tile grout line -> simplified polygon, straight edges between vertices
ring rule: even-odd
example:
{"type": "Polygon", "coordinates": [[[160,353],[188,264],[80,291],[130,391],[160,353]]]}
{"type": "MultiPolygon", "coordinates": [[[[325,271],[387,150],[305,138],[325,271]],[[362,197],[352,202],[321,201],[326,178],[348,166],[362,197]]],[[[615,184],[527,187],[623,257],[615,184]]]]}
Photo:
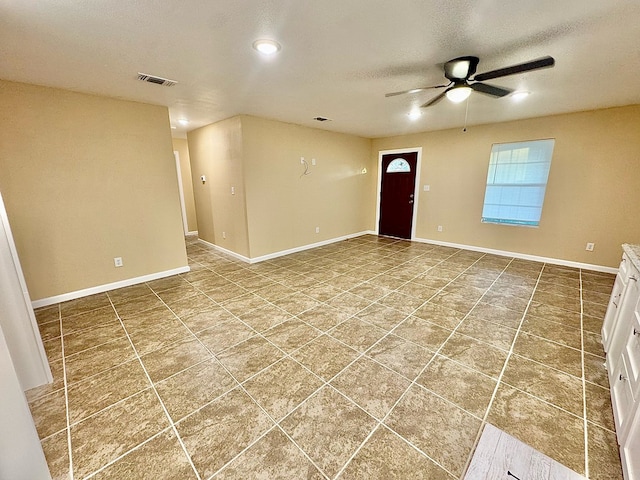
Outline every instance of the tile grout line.
{"type": "Polygon", "coordinates": [[[579,282],[580,286],[579,290],[580,298],[580,327],[581,349],[582,386],[583,414],[584,444],[585,477],[589,479],[589,468],[588,445],[588,431],[586,389],[586,375],[584,349],[584,327],[583,322],[584,308],[584,304],[582,282],[582,268],[579,271],[579,282]]]}
{"type": "MultiPolygon", "coordinates": [[[[452,330],[447,339],[445,339],[429,361],[418,373],[414,379],[396,401],[383,418],[374,428],[360,445],[338,473],[336,477],[342,474],[342,473],[363,447],[379,426],[379,425],[384,423],[400,402],[414,385],[419,385],[416,381],[424,372],[428,368],[447,342],[454,334],[466,318],[471,310],[478,304],[479,304],[484,295],[473,304],[469,311],[458,323],[452,330]]],[[[453,278],[444,286],[439,289],[438,292],[442,291],[447,286],[483,258],[487,255],[483,254],[470,265],[453,278]]],[[[454,477],[456,476],[442,465],[436,461],[416,446],[413,446],[417,449],[437,465],[454,477]]],[[[495,278],[490,287],[487,288],[487,292],[507,268],[511,264],[512,259],[503,269],[500,275],[495,278]]],[[[396,325],[392,331],[405,321],[406,319],[396,325]]],[[[427,300],[416,309],[416,310],[429,301],[427,300]]],[[[389,427],[385,425],[385,426],[399,435],[399,434],[389,427]]],[[[413,444],[408,439],[404,439],[409,443],[413,444]]],[[[449,403],[459,407],[451,402],[447,401],[449,403]]],[[[455,255],[455,253],[450,256],[448,258],[455,255]]],[[[440,263],[446,260],[444,258],[440,263]]]]}
{"type": "Polygon", "coordinates": [[[60,304],[58,304],[60,326],[61,338],[61,349],[63,373],[64,387],[66,419],[67,443],[69,463],[69,476],[70,480],[74,480],[72,447],[70,419],[67,376],[66,367],[66,361],[64,353],[65,352],[64,347],[63,320],[60,304]]]}
{"type": "MultiPolygon", "coordinates": [[[[433,295],[423,302],[410,313],[402,320],[378,340],[359,354],[356,358],[337,373],[329,380],[325,382],[326,386],[330,388],[365,412],[369,416],[377,423],[342,467],[337,473],[334,478],[338,478],[344,471],[359,452],[375,432],[379,429],[380,425],[388,429],[396,435],[400,437],[408,444],[422,455],[451,475],[453,475],[446,468],[407,439],[403,437],[389,427],[384,424],[384,420],[387,418],[409,389],[414,385],[415,381],[410,381],[409,386],[407,388],[381,420],[368,412],[357,403],[330,383],[334,380],[344,371],[360,359],[364,357],[372,360],[388,370],[393,371],[393,370],[377,361],[367,356],[366,353],[391,334],[399,325],[403,323],[432,298],[439,293],[442,292],[445,287],[451,283],[466,271],[481,258],[485,255],[483,255],[477,259],[470,265],[460,272],[452,279],[447,282],[444,286],[437,290],[433,295]]],[[[422,273],[425,273],[434,267],[442,263],[456,254],[459,250],[442,259],[435,265],[431,266],[422,273]]],[[[428,366],[438,353],[433,351],[433,356],[427,364],[418,374],[416,380],[428,366]]],[[[329,332],[337,327],[337,324],[325,333],[338,342],[343,343],[342,341],[331,336],[329,332]]],[[[295,408],[291,413],[296,410],[310,398],[318,392],[316,391],[295,408]]],[[[403,286],[411,282],[413,280],[406,280],[400,285],[403,286]]],[[[438,350],[439,351],[446,342],[446,339],[438,350]]],[[[448,403],[452,403],[445,399],[444,399],[448,403]]],[[[392,290],[397,292],[397,289],[392,290]]],[[[463,319],[458,324],[462,323],[463,319]]]]}
{"type": "MultiPolygon", "coordinates": [[[[239,384],[233,388],[237,388],[237,386],[241,386],[255,376],[258,375],[265,370],[271,367],[277,363],[284,360],[288,358],[293,361],[300,365],[304,368],[309,371],[317,377],[323,382],[324,382],[322,386],[319,388],[322,388],[339,375],[343,370],[344,372],[344,368],[330,380],[326,382],[321,378],[316,375],[311,371],[299,362],[294,358],[293,359],[292,355],[301,348],[315,340],[316,337],[305,344],[295,349],[290,352],[285,351],[281,348],[274,344],[269,340],[264,337],[263,333],[259,332],[255,329],[249,325],[243,320],[241,319],[236,315],[232,313],[231,314],[231,315],[253,330],[257,332],[257,335],[254,335],[254,337],[260,337],[267,341],[269,344],[273,345],[279,350],[284,353],[284,356],[275,362],[269,365],[263,369],[241,383],[236,379],[233,376],[230,372],[228,372],[234,379],[239,384]]],[[[325,335],[337,341],[342,344],[343,344],[345,343],[331,336],[328,332],[334,329],[337,325],[333,326],[333,327],[326,331],[321,331],[323,330],[318,329],[304,320],[297,317],[301,313],[295,314],[297,315],[290,314],[292,317],[307,325],[308,325],[316,330],[320,331],[320,335],[325,335]]],[[[252,294],[257,296],[269,304],[274,305],[276,309],[277,308],[289,314],[290,313],[285,310],[284,310],[280,307],[267,299],[262,297],[260,294],[256,293],[255,292],[254,290],[245,288],[240,284],[236,283],[232,280],[228,280],[241,288],[245,289],[247,294],[252,294]]],[[[374,359],[366,355],[366,352],[370,351],[371,347],[378,343],[377,341],[376,343],[370,347],[366,349],[366,351],[359,354],[357,358],[353,361],[356,361],[361,358],[366,358],[380,365],[388,370],[393,371],[393,369],[391,369],[385,365],[374,359]]],[[[353,295],[357,295],[358,297],[363,298],[369,302],[370,302],[369,305],[377,304],[378,300],[381,300],[379,299],[375,300],[371,300],[370,298],[363,297],[359,295],[356,293],[351,292],[351,290],[356,287],[352,287],[350,290],[346,290],[340,289],[341,291],[342,292],[337,295],[341,295],[345,293],[353,293],[353,295]]],[[[355,277],[353,278],[357,281],[359,281],[356,286],[361,285],[359,286],[369,283],[370,279],[380,277],[384,275],[384,272],[380,272],[376,275],[366,280],[361,280],[361,278],[355,277]]],[[[274,422],[275,424],[247,448],[249,448],[258,441],[271,431],[272,431],[275,426],[276,426],[281,429],[281,428],[278,423],[274,422]]],[[[274,281],[274,280],[271,279],[270,275],[266,274],[266,275],[261,272],[252,271],[251,269],[244,269],[251,272],[254,274],[258,275],[271,281],[274,281]]],[[[419,449],[411,444],[408,440],[403,437],[399,435],[394,431],[390,430],[392,432],[397,436],[413,447],[413,448],[422,453],[419,449]]],[[[341,395],[356,405],[358,405],[357,403],[352,400],[347,396],[343,394],[339,391],[335,389],[336,388],[331,385],[328,386],[332,388],[341,395]]],[[[225,276],[211,270],[211,268],[216,268],[214,267],[210,267],[204,266],[205,269],[210,272],[213,273],[222,278],[226,278],[225,276]]],[[[345,275],[349,274],[348,273],[348,272],[352,272],[361,268],[363,267],[361,266],[355,266],[352,268],[347,272],[343,273],[345,275]]],[[[292,273],[297,275],[308,276],[307,273],[309,272],[304,272],[302,273],[291,270],[292,273]]],[[[314,298],[314,300],[318,301],[320,305],[331,305],[326,302],[327,301],[322,301],[314,298]]],[[[275,284],[276,283],[286,288],[292,288],[285,284],[279,282],[279,281],[275,280],[275,284]]],[[[304,262],[300,262],[301,265],[307,264],[312,265],[313,259],[304,262]]],[[[409,284],[414,280],[407,280],[402,282],[400,286],[409,284]]],[[[218,363],[220,363],[220,362],[214,354],[207,348],[209,352],[218,363]]],[[[359,318],[359,319],[368,324],[373,325],[379,328],[378,326],[361,318],[359,318]]],[[[392,331],[388,331],[380,340],[381,340],[387,337],[391,332],[392,331]]],[[[277,270],[283,270],[288,269],[288,267],[277,267],[277,270]]],[[[363,310],[361,309],[359,312],[353,314],[348,318],[353,318],[357,316],[357,313],[358,313],[363,310]]],[[[221,302],[214,301],[215,304],[223,308],[225,307],[219,303],[221,302]]],[[[304,451],[291,439],[290,439],[302,452],[304,455],[304,451]]],[[[152,292],[156,294],[157,297],[159,292],[155,292],[152,287],[150,287],[152,292]]],[[[404,318],[400,323],[404,322],[410,315],[410,314],[405,316],[405,320],[404,318]]],[[[142,444],[141,444],[136,447],[132,449],[131,450],[131,451],[136,450],[142,445],[142,444]]],[[[431,352],[429,349],[428,351],[433,354],[432,358],[436,356],[438,354],[431,352]]],[[[258,402],[249,395],[255,403],[259,406],[258,402]]],[[[181,371],[183,371],[187,370],[195,365],[192,365],[181,371]]],[[[197,364],[203,363],[210,360],[207,359],[200,362],[197,364]]],[[[224,396],[228,391],[220,395],[218,398],[224,396]]],[[[199,287],[195,287],[202,293],[204,293],[199,287]]],[[[394,373],[401,375],[403,378],[407,378],[400,374],[399,373],[394,371],[394,373]]],[[[529,392],[523,392],[531,396],[535,397],[535,395],[529,394],[527,393],[529,392]]],[[[190,284],[191,283],[187,280],[183,278],[184,281],[190,284]]],[[[417,385],[424,389],[426,389],[426,388],[418,384],[415,385],[417,385]]],[[[471,267],[469,265],[463,272],[467,270],[471,267]]],[[[458,278],[462,272],[461,272],[454,278],[458,278]]],[[[403,264],[411,262],[408,259],[407,261],[403,263],[403,264]]],[[[426,254],[426,252],[425,252],[418,256],[421,256],[426,254]]],[[[345,321],[349,319],[346,319],[339,323],[341,324],[345,321]]],[[[136,359],[140,360],[140,358],[138,354],[136,359]]],[[[314,395],[317,391],[308,397],[309,398],[314,395]]],[[[290,437],[285,433],[287,432],[283,432],[289,439],[290,437]]],[[[198,337],[192,332],[191,332],[193,336],[198,337]]],[[[100,470],[101,470],[107,467],[103,466],[100,470]]],[[[437,263],[442,263],[443,260],[441,260],[437,263]]],[[[388,270],[395,267],[389,267],[387,270],[388,270]]],[[[434,266],[429,266],[429,268],[427,269],[430,269],[434,266]]],[[[179,320],[184,324],[180,318],[178,317],[179,320]]],[[[128,452],[126,452],[126,453],[121,456],[125,456],[128,452]]],[[[442,287],[441,289],[438,289],[438,291],[442,291],[442,287]]],[[[375,417],[371,415],[367,413],[369,415],[373,417],[371,418],[375,418],[375,417]]],[[[390,254],[385,257],[387,257],[391,256],[391,254],[390,254]]],[[[316,257],[316,259],[321,258],[323,257],[316,257]]],[[[383,424],[384,427],[388,429],[388,427],[387,427],[383,424]]],[[[475,263],[480,259],[476,259],[475,263]]],[[[460,324],[464,319],[457,325],[459,326],[460,324]]],[[[344,344],[351,348],[348,344],[344,344]]],[[[93,472],[95,473],[91,474],[92,476],[97,472],[93,472]]],[[[382,247],[377,249],[382,250],[382,247]]],[[[454,280],[450,280],[449,283],[450,283],[454,280]]],[[[165,302],[163,301],[166,307],[167,306],[165,302]]],[[[226,465],[221,468],[226,468],[226,465]]],[[[401,281],[404,279],[397,279],[401,281]]],[[[233,459],[229,462],[230,464],[233,460],[233,459]]],[[[427,302],[428,300],[423,303],[423,304],[427,302]]],[[[303,401],[301,404],[305,403],[303,401]]],[[[143,444],[146,443],[147,442],[143,442],[143,444]]],[[[397,288],[393,290],[397,290],[397,288]]],[[[392,308],[394,307],[390,307],[388,308],[392,308]]],[[[276,326],[278,325],[274,325],[274,327],[276,326]]],[[[153,383],[152,381],[152,385],[154,385],[153,383]]],[[[449,402],[447,403],[451,403],[453,402],[449,402]]],[[[286,416],[282,418],[286,418],[286,416]]],[[[169,428],[171,427],[167,427],[167,429],[169,428]]],[[[246,449],[242,451],[244,452],[246,449]]],[[[213,475],[217,475],[217,473],[213,475]]],[[[454,254],[451,255],[455,255],[455,252],[454,254]]],[[[335,295],[334,297],[331,298],[335,298],[335,295]]],[[[386,330],[386,327],[385,329],[382,330],[386,330]]],[[[446,402],[446,399],[442,399],[445,400],[446,402]]],[[[429,458],[428,455],[427,458],[429,458]]],[[[356,248],[358,247],[353,247],[356,248]]],[[[384,304],[379,304],[382,305],[384,304]]],[[[237,342],[240,343],[242,342],[237,342]]],[[[482,342],[485,343],[487,342],[482,342]]],[[[466,367],[469,368],[471,367],[466,367]]],[[[296,409],[298,408],[297,406],[296,409]]],[[[377,426],[376,429],[378,428],[377,426]]]]}
{"type": "Polygon", "coordinates": [[[170,427],[173,431],[183,450],[198,480],[202,480],[190,456],[187,451],[183,441],[178,432],[173,421],[148,372],[135,346],[132,341],[128,332],[110,297],[107,293],[111,305],[116,314],[118,319],[135,354],[136,358],[141,366],[150,384],[152,389],[162,408],[167,419],[168,419],[170,427]]]}
{"type": "MultiPolygon", "coordinates": [[[[280,422],[290,415],[299,408],[311,398],[317,394],[322,388],[326,387],[330,388],[335,391],[346,399],[354,404],[358,408],[362,410],[366,415],[370,416],[373,420],[377,421],[377,419],[372,416],[356,403],[346,396],[329,383],[333,380],[345,369],[347,368],[365,355],[365,352],[358,352],[359,354],[356,358],[341,370],[337,373],[328,381],[326,381],[313,372],[309,368],[302,364],[296,359],[292,357],[289,352],[287,352],[277,345],[272,342],[267,338],[263,336],[259,331],[257,336],[260,336],[269,343],[273,345],[283,353],[284,353],[284,357],[275,362],[262,370],[262,372],[274,364],[279,362],[283,360],[284,358],[288,358],[296,363],[316,377],[323,383],[320,387],[313,392],[282,419],[281,418],[279,422],[275,422],[277,426],[288,439],[302,452],[305,457],[309,459],[314,466],[324,475],[327,476],[315,463],[308,455],[286,431],[280,426],[280,422]]],[[[244,392],[251,398],[253,402],[271,418],[272,418],[257,401],[249,393],[246,389],[243,384],[239,382],[231,372],[218,360],[218,361],[222,366],[236,381],[244,392]]],[[[387,332],[384,336],[372,345],[365,350],[366,351],[370,350],[374,345],[387,336],[391,332],[387,332]]],[[[457,253],[457,251],[438,262],[438,264],[444,261],[457,253]]],[[[352,459],[350,458],[336,476],[337,477],[340,473],[352,459]]],[[[230,463],[233,459],[232,460],[215,473],[213,474],[216,475],[230,463]]],[[[204,345],[198,338],[198,340],[209,352],[213,354],[206,345],[204,345]]],[[[255,331],[252,327],[244,322],[241,318],[237,319],[246,324],[249,328],[251,328],[255,331]]],[[[377,428],[377,425],[365,440],[366,441],[370,436],[377,428]]],[[[327,332],[337,327],[337,325],[330,329],[326,332],[322,332],[322,334],[328,334],[327,332]]],[[[426,457],[433,461],[429,456],[423,453],[426,457]]],[[[404,282],[403,281],[403,285],[409,282],[410,281],[404,282]]],[[[252,442],[248,448],[256,442],[252,442]]],[[[463,270],[466,271],[471,265],[463,270]]],[[[182,321],[177,315],[175,316],[181,321],[182,321]]],[[[312,326],[316,330],[320,331],[320,330],[312,326]]],[[[299,349],[295,349],[292,353],[298,350],[299,349]]],[[[300,321],[306,324],[307,323],[301,320],[300,321]]],[[[433,267],[428,267],[430,268],[426,270],[429,270],[433,267]]],[[[456,278],[461,274],[459,274],[454,278],[456,278]]],[[[349,319],[345,319],[342,323],[349,319]]],[[[428,300],[422,303],[425,304],[428,300]]],[[[477,260],[474,262],[472,263],[477,263],[477,260]]],[[[454,280],[452,279],[449,283],[450,283],[454,280]]],[[[223,308],[225,306],[219,305],[223,308]]],[[[353,318],[353,315],[350,317],[348,318],[353,318]]],[[[233,312],[228,312],[231,313],[233,316],[233,312]]],[[[314,340],[310,340],[308,343],[314,340]]],[[[364,283],[363,281],[359,283],[364,283]]],[[[302,348],[303,346],[298,348],[302,348]]],[[[434,461],[438,465],[438,463],[434,461]]],[[[408,314],[407,319],[409,315],[408,314]]]]}
{"type": "MultiPolygon", "coordinates": [[[[544,266],[547,264],[543,264],[543,268],[542,268],[535,285],[533,289],[528,303],[527,308],[523,314],[519,327],[517,330],[517,332],[514,338],[514,343],[517,337],[520,332],[520,328],[522,323],[522,319],[524,319],[524,315],[525,316],[534,294],[540,281],[540,279],[543,269],[544,271],[544,266]]],[[[558,406],[543,399],[538,399],[540,400],[559,409],[560,410],[564,411],[567,413],[569,413],[575,416],[575,415],[568,411],[563,409],[563,408],[558,406]]],[[[530,393],[523,390],[520,390],[527,395],[535,398],[539,398],[538,397],[530,393]]],[[[405,285],[411,282],[411,280],[404,282],[403,285],[405,285]]],[[[364,355],[360,355],[356,360],[362,357],[364,355]]],[[[330,335],[328,330],[325,334],[330,335]]],[[[361,284],[369,281],[367,280],[364,282],[359,283],[361,284]]],[[[561,370],[557,370],[559,371],[563,373],[567,373],[566,372],[562,372],[561,370]]],[[[377,303],[377,300],[373,302],[373,303],[377,303]]],[[[344,343],[339,340],[337,340],[341,343],[344,343]]],[[[387,367],[386,366],[382,364],[383,367],[387,367]]],[[[366,322],[366,319],[365,322],[370,324],[370,322],[366,322]]],[[[489,410],[490,409],[487,409],[487,414],[489,410]]],[[[334,327],[335,329],[335,326],[331,329],[330,329],[331,331],[334,327]]],[[[439,290],[441,291],[443,287],[440,289],[439,290]]],[[[560,344],[560,345],[565,346],[567,345],[564,345],[560,344]]],[[[515,388],[519,391],[520,389],[515,388]]],[[[443,261],[441,260],[439,263],[440,263],[443,261]]],[[[367,356],[366,358],[371,358],[367,356]]],[[[582,354],[583,354],[584,357],[584,351],[582,354]]],[[[407,263],[409,262],[405,262],[403,263],[407,263]]],[[[556,343],[558,342],[554,342],[552,343],[556,343]]],[[[540,362],[536,362],[534,363],[538,363],[540,362]]],[[[378,276],[382,275],[380,274],[381,275],[376,275],[378,276]]],[[[352,317],[355,316],[354,314],[352,317]]],[[[382,338],[384,338],[387,336],[385,335],[386,336],[382,338]]],[[[375,362],[375,359],[371,359],[374,360],[375,362]]],[[[544,337],[539,337],[542,338],[544,337]]],[[[492,400],[493,402],[493,397],[492,400]]],[[[452,255],[454,255],[453,253],[452,255]]],[[[480,258],[482,258],[481,256],[480,258]]],[[[391,308],[393,308],[392,306],[391,308]]],[[[333,338],[332,336],[331,338],[333,338]]],[[[378,361],[377,363],[379,363],[378,361]]],[[[542,365],[544,365],[543,363],[542,365]]],[[[556,370],[558,369],[554,369],[556,370]]],[[[396,371],[395,373],[397,373],[396,371]]],[[[341,393],[340,391],[339,393],[341,393]]],[[[346,398],[348,398],[347,396],[346,398]]],[[[578,418],[580,418],[579,416],[578,418]]],[[[503,271],[504,273],[504,270],[503,271]]],[[[495,283],[495,280],[494,281],[495,283]]],[[[505,364],[506,366],[506,363],[505,364]]]]}
{"type": "MultiPolygon", "coordinates": [[[[520,320],[518,328],[500,373],[495,387],[484,415],[479,432],[477,433],[472,452],[474,452],[478,444],[481,435],[492,407],[503,377],[512,354],[517,340],[520,334],[523,323],[534,297],[538,285],[543,274],[546,263],[543,263],[541,268],[535,285],[531,293],[529,300],[520,320]]],[[[470,454],[463,470],[463,476],[470,464],[474,455],[470,454]]]]}
{"type": "Polygon", "coordinates": [[[112,460],[107,463],[83,478],[83,480],[88,480],[94,477],[101,472],[105,470],[110,466],[114,464],[129,454],[140,449],[161,435],[171,430],[171,426],[168,426],[158,432],[134,447],[126,451],[120,455],[116,458],[112,460]]]}
{"type": "MultiPolygon", "coordinates": [[[[397,372],[388,366],[374,358],[370,357],[364,352],[357,357],[329,380],[325,381],[303,364],[293,357],[290,356],[319,337],[316,337],[288,354],[283,351],[286,355],[263,368],[246,379],[241,384],[245,384],[252,379],[260,375],[261,373],[279,363],[286,358],[288,358],[307,370],[321,381],[323,382],[323,386],[329,386],[336,389],[333,385],[329,385],[329,383],[339,376],[343,370],[347,368],[361,358],[365,358],[377,364],[383,368],[411,382],[411,379],[401,373],[397,372]]],[[[71,424],[72,426],[95,416],[102,412],[131,398],[150,388],[149,386],[136,392],[85,417],[71,424]]],[[[513,388],[520,391],[525,394],[557,408],[573,416],[577,416],[576,414],[537,396],[531,393],[514,386],[510,385],[513,388]]],[[[445,401],[459,408],[477,419],[482,420],[476,414],[468,411],[426,387],[417,383],[417,387],[426,390],[445,401]]],[[[233,388],[224,392],[214,399],[207,402],[197,409],[185,416],[180,418],[177,423],[192,415],[232,390],[233,388]]],[[[443,357],[465,368],[469,368],[476,373],[491,379],[495,378],[482,372],[476,370],[458,361],[445,356],[443,357]]],[[[212,359],[208,358],[186,368],[162,380],[161,382],[166,380],[186,371],[195,366],[211,361],[212,359]]],[[[338,342],[352,349],[349,345],[340,340],[331,337],[326,332],[319,336],[328,336],[338,342]]],[[[113,370],[127,363],[135,361],[137,359],[132,359],[117,366],[111,368],[105,371],[113,370]]],[[[358,402],[356,402],[338,390],[335,390],[353,403],[358,404],[358,402]]],[[[442,354],[436,354],[432,351],[424,348],[417,344],[414,344],[435,356],[442,354]]],[[[46,437],[48,438],[64,430],[64,428],[46,437]]],[[[366,412],[371,416],[377,420],[376,416],[366,412]]],[[[382,340],[389,335],[384,335],[380,340],[382,340]]],[[[252,338],[260,336],[255,334],[252,338]]],[[[317,390],[310,395],[311,396],[317,392],[317,390]]],[[[562,373],[567,373],[559,370],[558,371],[562,373]]],[[[365,323],[369,323],[364,320],[365,323]]],[[[375,344],[371,346],[372,348],[375,344]]]]}
{"type": "Polygon", "coordinates": [[[84,417],[70,424],[71,428],[89,419],[94,417],[103,412],[110,409],[115,406],[123,403],[131,398],[136,396],[150,389],[150,385],[130,395],[112,403],[91,414],[84,417]]]}
{"type": "MultiPolygon", "coordinates": [[[[196,335],[192,331],[161,297],[156,292],[156,295],[163,303],[183,325],[190,333],[207,351],[211,356],[231,377],[237,384],[235,388],[241,389],[251,400],[269,419],[274,425],[251,442],[240,452],[209,477],[207,478],[211,479],[230,464],[237,458],[261,439],[274,428],[279,428],[282,432],[300,451],[323,476],[328,477],[321,468],[319,468],[316,464],[308,455],[280,426],[275,420],[246,389],[242,382],[239,381],[217,357],[209,347],[196,335]]],[[[252,327],[244,322],[238,317],[227,309],[223,305],[217,304],[223,309],[235,317],[241,322],[258,333],[249,338],[259,336],[277,348],[286,355],[264,369],[263,370],[280,361],[284,358],[288,356],[288,353],[270,341],[252,327]]],[[[214,399],[184,417],[181,421],[201,410],[216,400],[214,399]]],[[[195,471],[195,468],[192,459],[185,446],[183,444],[183,447],[195,471]]],[[[219,396],[218,399],[226,394],[234,389],[232,389],[219,396]]],[[[196,470],[199,479],[201,478],[196,470]]],[[[197,287],[201,293],[204,293],[197,287]]]]}

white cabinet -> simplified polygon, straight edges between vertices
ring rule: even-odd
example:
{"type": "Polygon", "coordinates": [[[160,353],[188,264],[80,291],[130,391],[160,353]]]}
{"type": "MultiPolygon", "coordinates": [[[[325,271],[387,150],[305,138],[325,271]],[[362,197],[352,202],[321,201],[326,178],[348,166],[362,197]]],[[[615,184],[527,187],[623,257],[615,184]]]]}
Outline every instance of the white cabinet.
{"type": "Polygon", "coordinates": [[[611,383],[611,388],[612,404],[618,442],[622,444],[629,422],[630,416],[633,412],[636,398],[633,386],[628,371],[627,363],[623,355],[618,363],[618,365],[614,372],[614,377],[611,383]]]}
{"type": "Polygon", "coordinates": [[[605,317],[603,322],[602,333],[602,341],[605,352],[608,352],[611,343],[612,335],[618,315],[623,295],[628,284],[629,276],[629,270],[630,262],[628,256],[624,253],[619,267],[619,271],[614,284],[605,317]]]}
{"type": "Polygon", "coordinates": [[[640,476],[640,411],[639,402],[636,402],[635,409],[635,413],[632,418],[632,423],[629,427],[629,434],[621,446],[620,451],[624,478],[627,480],[637,480],[640,476]]]}
{"type": "Polygon", "coordinates": [[[624,253],[602,328],[602,336],[607,358],[605,364],[608,370],[612,402],[617,438],[619,443],[624,476],[626,480],[640,480],[640,257],[640,246],[623,245],[624,253]]]}

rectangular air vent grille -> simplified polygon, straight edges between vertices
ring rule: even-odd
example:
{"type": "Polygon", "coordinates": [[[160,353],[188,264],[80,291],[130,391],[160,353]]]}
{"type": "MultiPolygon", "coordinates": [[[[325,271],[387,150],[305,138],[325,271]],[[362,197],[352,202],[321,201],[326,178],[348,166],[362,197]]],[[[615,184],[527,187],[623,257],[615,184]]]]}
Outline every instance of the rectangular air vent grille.
{"type": "Polygon", "coordinates": [[[138,73],[137,79],[145,82],[152,83],[164,86],[168,86],[168,87],[176,85],[178,82],[176,81],[160,77],[142,73],[138,73]]]}

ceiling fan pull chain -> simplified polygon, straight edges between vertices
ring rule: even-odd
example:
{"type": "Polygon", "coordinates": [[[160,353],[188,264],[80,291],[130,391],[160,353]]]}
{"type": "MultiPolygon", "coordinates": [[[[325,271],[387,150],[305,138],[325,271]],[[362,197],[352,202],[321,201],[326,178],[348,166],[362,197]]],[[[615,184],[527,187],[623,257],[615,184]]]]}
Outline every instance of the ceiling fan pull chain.
{"type": "Polygon", "coordinates": [[[465,133],[466,133],[467,129],[467,119],[468,113],[469,101],[470,97],[468,97],[466,101],[465,115],[464,126],[462,132],[465,133]]]}

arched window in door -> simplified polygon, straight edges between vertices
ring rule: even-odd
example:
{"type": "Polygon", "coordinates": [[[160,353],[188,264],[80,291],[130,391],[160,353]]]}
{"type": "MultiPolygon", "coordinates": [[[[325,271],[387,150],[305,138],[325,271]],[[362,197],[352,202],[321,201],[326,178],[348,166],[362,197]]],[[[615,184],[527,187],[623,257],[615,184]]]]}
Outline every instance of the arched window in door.
{"type": "Polygon", "coordinates": [[[409,163],[405,159],[401,158],[396,158],[390,162],[386,169],[386,173],[395,173],[410,172],[411,170],[409,163]]]}

